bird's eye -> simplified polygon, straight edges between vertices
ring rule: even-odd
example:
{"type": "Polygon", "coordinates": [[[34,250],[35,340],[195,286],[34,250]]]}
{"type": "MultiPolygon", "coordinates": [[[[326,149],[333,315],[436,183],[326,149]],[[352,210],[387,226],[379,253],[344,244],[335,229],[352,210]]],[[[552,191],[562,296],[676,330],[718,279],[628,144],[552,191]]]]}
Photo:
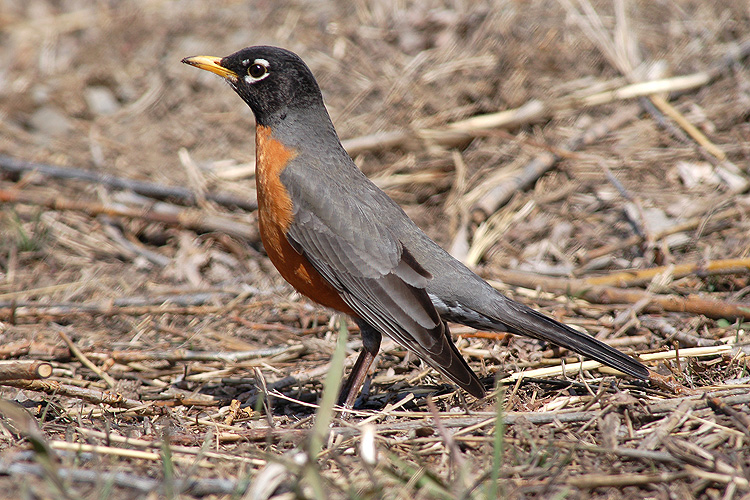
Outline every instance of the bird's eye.
{"type": "Polygon", "coordinates": [[[258,63],[253,63],[248,69],[248,75],[255,79],[258,79],[264,76],[268,72],[267,67],[263,65],[258,63]]]}

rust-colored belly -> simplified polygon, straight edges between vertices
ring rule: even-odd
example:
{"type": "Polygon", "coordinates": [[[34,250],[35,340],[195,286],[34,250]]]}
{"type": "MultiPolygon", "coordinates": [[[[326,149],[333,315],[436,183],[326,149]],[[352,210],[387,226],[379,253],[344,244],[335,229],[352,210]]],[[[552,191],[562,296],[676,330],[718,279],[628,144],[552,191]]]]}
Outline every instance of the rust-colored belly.
{"type": "Polygon", "coordinates": [[[296,290],[317,303],[351,315],[357,316],[336,291],[314,268],[308,260],[291,246],[286,237],[286,232],[293,220],[292,202],[279,176],[288,163],[296,156],[296,152],[287,148],[272,137],[270,127],[256,126],[256,180],[258,203],[260,233],[267,255],[285,280],[289,282],[296,290]]]}

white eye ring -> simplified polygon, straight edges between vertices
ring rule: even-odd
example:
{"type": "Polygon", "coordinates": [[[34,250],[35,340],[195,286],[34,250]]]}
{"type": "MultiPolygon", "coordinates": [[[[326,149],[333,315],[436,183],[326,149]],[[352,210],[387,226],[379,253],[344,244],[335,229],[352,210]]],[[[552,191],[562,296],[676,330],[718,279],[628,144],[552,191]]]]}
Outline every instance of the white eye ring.
{"type": "MultiPolygon", "coordinates": [[[[253,61],[252,64],[247,65],[247,73],[244,78],[247,83],[251,84],[261,80],[265,78],[270,74],[269,69],[270,64],[267,60],[258,58],[253,61]]],[[[247,63],[244,60],[243,63],[247,63]]]]}

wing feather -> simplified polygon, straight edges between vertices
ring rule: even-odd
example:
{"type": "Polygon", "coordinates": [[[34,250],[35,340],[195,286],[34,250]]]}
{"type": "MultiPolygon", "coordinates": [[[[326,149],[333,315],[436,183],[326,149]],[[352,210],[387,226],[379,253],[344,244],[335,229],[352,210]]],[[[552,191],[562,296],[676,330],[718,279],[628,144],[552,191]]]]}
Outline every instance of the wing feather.
{"type": "Polygon", "coordinates": [[[294,248],[301,252],[321,275],[340,293],[343,299],[362,319],[412,352],[476,397],[483,397],[484,391],[475,375],[455,347],[449,335],[447,327],[440,317],[425,289],[430,277],[417,263],[409,251],[398,240],[393,246],[399,253],[396,258],[388,257],[386,261],[395,261],[395,265],[378,273],[386,259],[363,252],[361,248],[338,236],[313,214],[308,213],[306,217],[297,218],[287,231],[287,237],[294,248]]]}
{"type": "Polygon", "coordinates": [[[292,200],[293,219],[285,234],[292,247],[305,256],[315,269],[338,291],[345,303],[370,325],[388,336],[438,370],[476,397],[485,395],[482,386],[454,345],[445,324],[425,290],[432,277],[419,263],[385,221],[409,220],[399,206],[375,186],[355,167],[335,170],[343,177],[334,182],[323,162],[296,158],[282,171],[281,180],[292,200]],[[315,182],[308,182],[311,175],[321,177],[315,182]]]}

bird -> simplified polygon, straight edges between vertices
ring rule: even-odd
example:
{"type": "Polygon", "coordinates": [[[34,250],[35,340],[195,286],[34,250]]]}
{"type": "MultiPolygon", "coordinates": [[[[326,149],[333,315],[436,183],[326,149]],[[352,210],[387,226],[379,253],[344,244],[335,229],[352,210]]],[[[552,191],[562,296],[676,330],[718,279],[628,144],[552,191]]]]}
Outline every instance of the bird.
{"type": "Polygon", "coordinates": [[[339,403],[351,409],[378,353],[383,333],[414,354],[478,400],[486,395],[484,386],[457,349],[451,337],[447,323],[459,323],[482,330],[506,332],[552,343],[603,363],[637,379],[649,380],[649,368],[622,352],[503,295],[426,235],[388,195],[381,190],[359,169],[343,147],[323,101],[321,90],[311,70],[296,53],[274,46],[250,46],[224,57],[202,56],[185,57],[181,62],[220,75],[250,108],[255,116],[256,180],[259,228],[265,252],[283,278],[304,296],[324,306],[349,315],[359,327],[363,347],[340,393],[339,403]]]}

